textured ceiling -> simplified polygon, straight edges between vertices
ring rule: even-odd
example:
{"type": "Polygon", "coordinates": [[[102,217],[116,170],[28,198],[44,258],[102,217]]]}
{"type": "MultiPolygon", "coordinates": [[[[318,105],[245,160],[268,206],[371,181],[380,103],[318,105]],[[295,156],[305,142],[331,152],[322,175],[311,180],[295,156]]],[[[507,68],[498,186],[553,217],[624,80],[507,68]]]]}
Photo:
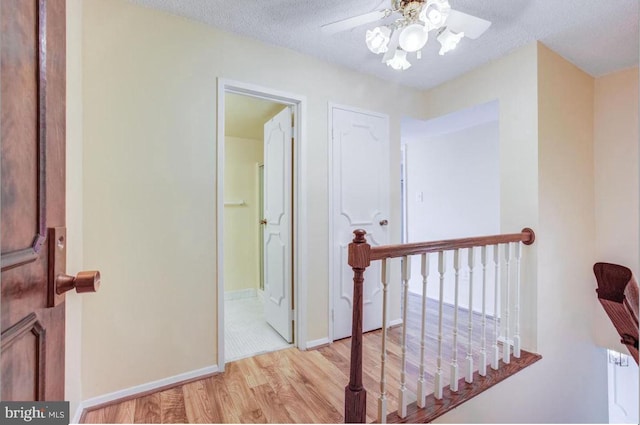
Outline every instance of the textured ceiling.
{"type": "Polygon", "coordinates": [[[381,57],[369,52],[364,42],[365,30],[376,25],[368,25],[334,35],[327,35],[319,32],[322,25],[389,6],[391,0],[129,0],[134,3],[163,10],[203,22],[230,32],[241,34],[273,44],[287,47],[354,70],[406,85],[423,88],[430,88],[504,55],[517,48],[534,40],[540,41],[591,75],[598,76],[638,64],[639,43],[638,24],[639,0],[450,0],[452,8],[489,20],[493,24],[484,35],[475,41],[465,37],[456,50],[444,56],[438,56],[439,43],[432,37],[423,50],[422,60],[411,60],[413,66],[405,71],[395,71],[380,63],[381,57]]]}

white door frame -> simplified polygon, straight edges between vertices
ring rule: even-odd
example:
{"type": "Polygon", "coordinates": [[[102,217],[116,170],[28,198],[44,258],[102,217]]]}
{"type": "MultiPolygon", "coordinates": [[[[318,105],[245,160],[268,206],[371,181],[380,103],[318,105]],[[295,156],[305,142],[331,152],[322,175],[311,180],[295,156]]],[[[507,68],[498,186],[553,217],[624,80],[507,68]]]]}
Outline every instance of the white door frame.
{"type": "Polygon", "coordinates": [[[407,168],[408,146],[405,144],[401,144],[401,178],[403,182],[401,194],[401,243],[404,244],[409,242],[408,227],[408,195],[407,168]]]}
{"type": "Polygon", "coordinates": [[[216,151],[217,158],[216,211],[216,237],[217,301],[217,362],[220,371],[224,371],[225,364],[224,347],[224,242],[224,187],[225,93],[231,93],[244,95],[285,104],[291,107],[294,115],[294,125],[293,133],[295,141],[293,160],[293,239],[294,249],[292,258],[295,315],[294,344],[301,349],[306,348],[307,338],[307,319],[306,315],[307,295],[307,248],[305,243],[307,239],[306,185],[306,97],[252,84],[221,78],[217,79],[217,128],[216,151]]]}
{"type": "Polygon", "coordinates": [[[332,191],[334,181],[333,180],[333,117],[332,112],[334,108],[338,108],[352,112],[365,114],[386,119],[390,122],[390,115],[382,113],[336,103],[328,102],[328,129],[327,133],[328,137],[328,207],[329,244],[328,249],[329,256],[328,260],[329,280],[329,302],[328,321],[329,325],[328,334],[328,339],[330,343],[334,341],[334,322],[333,318],[334,302],[334,291],[333,272],[336,265],[333,260],[334,242],[335,242],[333,233],[334,225],[334,197],[332,191]]]}

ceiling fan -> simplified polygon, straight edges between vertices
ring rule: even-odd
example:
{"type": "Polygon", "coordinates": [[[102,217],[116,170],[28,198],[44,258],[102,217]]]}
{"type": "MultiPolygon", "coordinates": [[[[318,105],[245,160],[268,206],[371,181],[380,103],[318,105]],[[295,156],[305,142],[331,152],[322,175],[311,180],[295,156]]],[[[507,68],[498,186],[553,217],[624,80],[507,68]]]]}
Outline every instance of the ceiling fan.
{"type": "Polygon", "coordinates": [[[477,39],[491,26],[492,22],[452,9],[448,0],[392,0],[390,8],[375,11],[324,25],[320,29],[327,34],[334,34],[391,17],[396,18],[392,23],[378,26],[367,31],[365,42],[370,51],[376,54],[383,54],[382,62],[397,70],[404,70],[412,66],[407,59],[407,53],[415,53],[419,60],[421,56],[421,50],[425,45],[429,36],[429,32],[434,31],[441,46],[439,54],[442,55],[454,49],[463,37],[477,39]]]}

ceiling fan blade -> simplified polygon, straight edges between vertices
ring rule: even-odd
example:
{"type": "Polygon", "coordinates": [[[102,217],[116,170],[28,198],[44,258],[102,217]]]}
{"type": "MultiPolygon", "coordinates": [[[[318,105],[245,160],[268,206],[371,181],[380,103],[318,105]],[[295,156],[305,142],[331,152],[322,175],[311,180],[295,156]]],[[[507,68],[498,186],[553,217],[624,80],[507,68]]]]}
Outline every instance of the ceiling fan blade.
{"type": "Polygon", "coordinates": [[[483,19],[452,9],[446,21],[446,26],[452,31],[457,33],[464,32],[465,37],[468,37],[472,39],[477,39],[491,26],[491,22],[483,19]]]}
{"type": "Polygon", "coordinates": [[[382,63],[386,63],[388,60],[392,59],[395,55],[395,53],[399,45],[399,36],[401,31],[397,30],[395,30],[392,34],[388,45],[388,49],[386,53],[384,54],[382,59],[382,63]]]}
{"type": "Polygon", "coordinates": [[[383,10],[375,11],[338,21],[321,26],[321,31],[326,34],[334,34],[382,19],[387,15],[387,9],[383,10]]]}

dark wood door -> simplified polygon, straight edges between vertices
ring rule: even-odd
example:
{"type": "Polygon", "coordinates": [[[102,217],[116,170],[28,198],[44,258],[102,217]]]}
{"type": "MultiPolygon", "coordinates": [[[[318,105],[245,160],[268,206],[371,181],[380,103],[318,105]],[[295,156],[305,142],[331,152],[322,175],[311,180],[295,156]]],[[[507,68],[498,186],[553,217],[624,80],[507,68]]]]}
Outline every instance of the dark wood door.
{"type": "Polygon", "coordinates": [[[1,253],[1,396],[2,400],[30,401],[35,400],[64,400],[65,311],[64,296],[55,294],[54,279],[55,259],[64,263],[65,185],[65,0],[0,0],[1,33],[0,38],[1,122],[1,253]]]}

